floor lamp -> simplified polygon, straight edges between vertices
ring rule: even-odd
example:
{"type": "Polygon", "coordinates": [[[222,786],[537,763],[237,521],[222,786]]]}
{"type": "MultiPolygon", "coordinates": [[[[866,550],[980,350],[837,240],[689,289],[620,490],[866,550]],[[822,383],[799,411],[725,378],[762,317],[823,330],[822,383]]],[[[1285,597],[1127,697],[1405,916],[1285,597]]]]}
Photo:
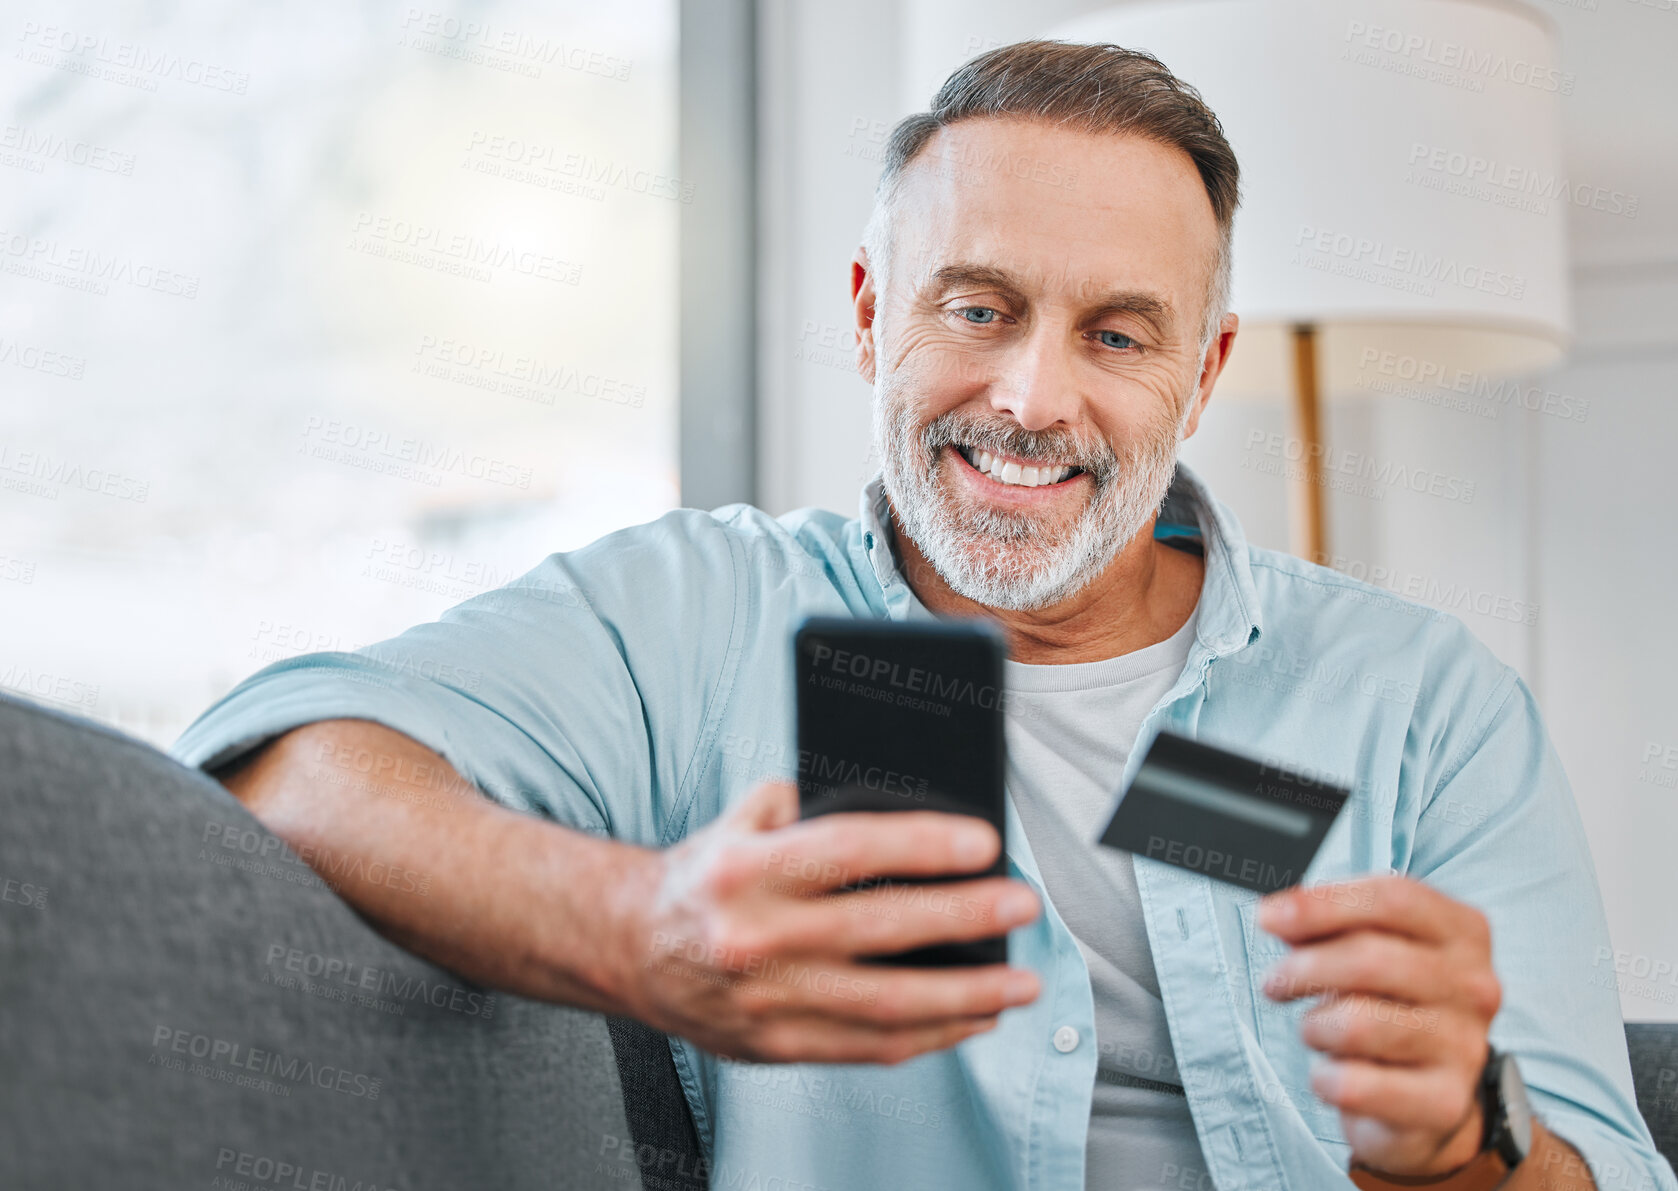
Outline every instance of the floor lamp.
{"type": "Polygon", "coordinates": [[[1236,351],[1216,390],[1219,397],[1286,398],[1291,411],[1290,473],[1292,550],[1314,562],[1330,558],[1325,503],[1323,408],[1327,399],[1378,397],[1386,382],[1464,389],[1536,372],[1559,361],[1572,331],[1566,267],[1566,201],[1543,198],[1566,173],[1561,157],[1559,101],[1568,85],[1549,18],[1514,0],[1144,0],[1103,9],[1046,31],[1047,37],[1148,50],[1201,93],[1220,120],[1241,164],[1243,204],[1236,220],[1232,306],[1241,319],[1236,351]]]}

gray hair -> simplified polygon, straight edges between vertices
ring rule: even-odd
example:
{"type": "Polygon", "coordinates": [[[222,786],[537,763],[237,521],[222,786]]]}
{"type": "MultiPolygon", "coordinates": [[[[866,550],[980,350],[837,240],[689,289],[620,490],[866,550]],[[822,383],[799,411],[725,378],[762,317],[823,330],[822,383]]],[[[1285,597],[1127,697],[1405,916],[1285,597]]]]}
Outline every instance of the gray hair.
{"type": "Polygon", "coordinates": [[[1194,161],[1210,200],[1219,234],[1206,303],[1199,351],[1211,343],[1228,308],[1231,284],[1233,220],[1239,201],[1239,166],[1217,118],[1194,88],[1178,79],[1153,55],[1112,45],[1033,40],[998,47],[968,61],[951,74],[933,98],[931,110],[906,117],[895,126],[886,143],[883,167],[876,187],[874,208],[862,238],[872,268],[883,281],[891,247],[891,223],[907,166],[940,129],[966,119],[1004,117],[1038,119],[1092,133],[1133,135],[1182,150],[1194,161]]]}

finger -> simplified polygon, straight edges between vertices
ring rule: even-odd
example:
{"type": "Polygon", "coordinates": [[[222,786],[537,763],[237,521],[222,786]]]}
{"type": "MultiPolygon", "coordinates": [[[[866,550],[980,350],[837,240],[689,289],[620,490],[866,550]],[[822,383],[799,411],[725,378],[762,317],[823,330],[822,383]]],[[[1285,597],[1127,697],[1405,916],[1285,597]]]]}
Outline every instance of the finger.
{"type": "Polygon", "coordinates": [[[984,869],[995,861],[1000,851],[1000,836],[988,822],[972,816],[915,811],[909,812],[832,814],[804,820],[778,831],[761,849],[762,867],[785,881],[803,885],[806,892],[830,890],[878,876],[916,877],[961,874],[984,869]]]}
{"type": "Polygon", "coordinates": [[[1297,947],[1266,972],[1263,990],[1272,1001],[1283,1002],[1338,993],[1362,993],[1425,1006],[1455,1005],[1463,1000],[1456,988],[1459,973],[1446,963],[1442,949],[1376,930],[1362,930],[1297,947]]]}
{"type": "Polygon", "coordinates": [[[1360,1059],[1323,1059],[1314,1061],[1310,1077],[1311,1090],[1320,1099],[1344,1112],[1377,1120],[1396,1130],[1414,1130],[1445,1137],[1453,1135],[1477,1106],[1475,1080],[1461,1068],[1450,1066],[1391,1066],[1360,1059]]]}
{"type": "MultiPolygon", "coordinates": [[[[990,878],[974,881],[927,883],[891,883],[857,891],[808,897],[790,896],[768,902],[757,912],[752,928],[752,946],[766,954],[837,955],[883,955],[931,944],[988,938],[1036,920],[1041,912],[1040,900],[1028,884],[1011,878],[990,878]]],[[[768,892],[787,893],[789,888],[776,878],[767,878],[763,886],[768,892]]]]}
{"type": "Polygon", "coordinates": [[[796,784],[789,781],[768,781],[759,785],[726,814],[726,818],[732,824],[745,830],[772,831],[796,821],[800,815],[796,784]]]}
{"type": "Polygon", "coordinates": [[[870,1020],[888,1025],[929,1024],[945,1018],[989,1016],[1034,1002],[1041,993],[1042,980],[1034,970],[999,964],[940,970],[876,966],[866,969],[879,973],[877,993],[867,1008],[870,1020]]]}
{"type": "Polygon", "coordinates": [[[1363,1058],[1391,1064],[1426,1064],[1461,1049],[1468,1050],[1469,1024],[1456,1017],[1447,1016],[1436,1008],[1425,1008],[1376,996],[1330,996],[1306,1013],[1301,1020],[1301,1039],[1309,1046],[1336,1058],[1363,1058]]]}
{"type": "Polygon", "coordinates": [[[1430,942],[1484,939],[1489,950],[1489,928],[1483,913],[1417,880],[1402,876],[1377,876],[1354,881],[1294,887],[1269,895],[1259,904],[1258,923],[1261,928],[1284,941],[1296,943],[1363,927],[1372,927],[1430,942]]]}
{"type": "MultiPolygon", "coordinates": [[[[729,979],[728,992],[737,1008],[749,1017],[771,1018],[792,1013],[890,1028],[935,1025],[957,1019],[992,1016],[1036,999],[1042,983],[1034,971],[1000,965],[982,965],[947,971],[854,964],[827,964],[793,959],[768,961],[729,979]]],[[[714,985],[718,972],[697,970],[691,974],[714,985]]]]}
{"type": "Polygon", "coordinates": [[[790,1016],[764,1025],[753,1033],[750,1043],[724,1056],[758,1062],[791,1063],[898,1063],[923,1053],[944,1049],[996,1026],[996,1017],[957,1020],[933,1025],[890,1029],[855,1023],[837,1023],[821,1016],[790,1016]]]}

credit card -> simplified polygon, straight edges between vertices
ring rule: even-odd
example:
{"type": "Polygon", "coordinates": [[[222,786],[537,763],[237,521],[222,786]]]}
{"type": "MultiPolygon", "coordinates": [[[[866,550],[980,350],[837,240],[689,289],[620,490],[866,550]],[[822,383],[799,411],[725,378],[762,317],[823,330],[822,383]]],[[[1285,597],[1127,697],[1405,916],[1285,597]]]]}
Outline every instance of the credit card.
{"type": "Polygon", "coordinates": [[[1264,894],[1299,883],[1351,791],[1332,782],[1162,730],[1152,741],[1099,842],[1264,894]]]}

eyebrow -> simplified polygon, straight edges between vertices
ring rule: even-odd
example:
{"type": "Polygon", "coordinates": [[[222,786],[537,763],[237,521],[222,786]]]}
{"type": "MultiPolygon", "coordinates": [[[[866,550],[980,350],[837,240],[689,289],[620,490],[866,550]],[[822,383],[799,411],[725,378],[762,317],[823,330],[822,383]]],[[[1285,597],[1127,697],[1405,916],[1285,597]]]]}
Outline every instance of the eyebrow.
{"type": "MultiPolygon", "coordinates": [[[[1164,331],[1174,325],[1175,311],[1170,302],[1146,291],[1124,290],[1107,290],[1096,295],[1094,306],[1084,316],[1095,320],[1113,313],[1133,314],[1150,323],[1156,331],[1164,331]]],[[[931,290],[942,293],[959,286],[971,286],[998,291],[1016,299],[1023,299],[1025,295],[1021,280],[1008,271],[990,265],[946,265],[935,270],[929,279],[931,290]]]]}

